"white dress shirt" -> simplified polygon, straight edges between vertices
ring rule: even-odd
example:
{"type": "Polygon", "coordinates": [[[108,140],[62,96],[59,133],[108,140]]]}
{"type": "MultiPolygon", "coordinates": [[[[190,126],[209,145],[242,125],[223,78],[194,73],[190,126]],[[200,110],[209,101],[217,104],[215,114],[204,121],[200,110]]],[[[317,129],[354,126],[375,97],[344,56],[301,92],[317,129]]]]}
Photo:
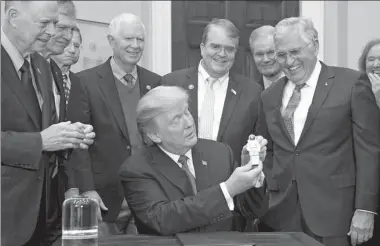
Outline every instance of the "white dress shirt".
{"type": "MultiPolygon", "coordinates": [[[[234,204],[233,199],[228,192],[227,188],[226,187],[225,182],[221,182],[220,185],[221,189],[226,201],[230,211],[233,211],[234,209],[234,204]]],[[[190,171],[196,179],[195,169],[194,168],[192,156],[192,150],[190,149],[185,155],[187,158],[188,156],[187,164],[190,171]]],[[[162,151],[166,154],[181,168],[182,168],[182,164],[178,162],[180,155],[174,154],[169,152],[160,146],[158,145],[162,151]]]]}
{"type": "MultiPolygon", "coordinates": [[[[216,81],[213,87],[215,97],[214,106],[213,129],[212,136],[212,140],[217,140],[218,133],[221,119],[228,87],[229,77],[229,72],[228,72],[216,81]]],[[[210,76],[202,66],[203,60],[201,60],[198,67],[198,119],[200,120],[204,98],[206,92],[207,80],[210,76]]]]}
{"type": "Polygon", "coordinates": [[[20,79],[21,79],[21,72],[20,70],[24,63],[24,59],[26,59],[29,63],[29,69],[32,76],[32,80],[33,86],[35,90],[40,108],[42,108],[43,100],[41,93],[39,91],[36,86],[35,76],[31,65],[31,60],[30,55],[28,55],[24,58],[19,51],[11,42],[8,38],[3,31],[3,29],[1,26],[1,43],[3,47],[10,57],[17,73],[20,79]]]}
{"type": "MultiPolygon", "coordinates": [[[[301,94],[301,98],[299,104],[294,113],[294,140],[296,146],[300,136],[304,127],[310,105],[311,105],[317,84],[320,73],[322,67],[319,61],[316,64],[314,69],[310,77],[306,82],[306,85],[300,90],[301,94]]],[[[283,92],[282,105],[281,112],[283,113],[287,106],[295,88],[295,84],[289,80],[285,87],[283,92]]]]}

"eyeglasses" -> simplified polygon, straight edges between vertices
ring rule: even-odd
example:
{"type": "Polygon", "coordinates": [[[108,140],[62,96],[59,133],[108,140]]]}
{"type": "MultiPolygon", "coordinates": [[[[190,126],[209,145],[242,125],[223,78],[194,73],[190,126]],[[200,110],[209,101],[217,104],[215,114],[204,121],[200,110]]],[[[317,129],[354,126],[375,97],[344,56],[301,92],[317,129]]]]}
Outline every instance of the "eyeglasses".
{"type": "Polygon", "coordinates": [[[277,62],[282,63],[283,63],[287,60],[288,56],[290,56],[295,59],[299,57],[303,51],[310,43],[307,43],[306,45],[302,47],[297,49],[293,49],[287,52],[283,51],[277,52],[275,53],[277,62]]]}
{"type": "Polygon", "coordinates": [[[232,54],[236,52],[237,50],[237,48],[232,46],[224,46],[217,44],[212,43],[209,45],[211,49],[215,52],[221,52],[224,48],[225,53],[228,54],[232,54]]]}

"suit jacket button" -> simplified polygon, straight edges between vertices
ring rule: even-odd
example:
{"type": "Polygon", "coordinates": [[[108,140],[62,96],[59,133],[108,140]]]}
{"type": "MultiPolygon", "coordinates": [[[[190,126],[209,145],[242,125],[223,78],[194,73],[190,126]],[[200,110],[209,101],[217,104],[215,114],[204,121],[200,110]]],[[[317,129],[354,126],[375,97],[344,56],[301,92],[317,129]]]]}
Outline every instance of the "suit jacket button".
{"type": "Polygon", "coordinates": [[[128,150],[130,150],[131,148],[128,144],[126,148],[128,150]]]}

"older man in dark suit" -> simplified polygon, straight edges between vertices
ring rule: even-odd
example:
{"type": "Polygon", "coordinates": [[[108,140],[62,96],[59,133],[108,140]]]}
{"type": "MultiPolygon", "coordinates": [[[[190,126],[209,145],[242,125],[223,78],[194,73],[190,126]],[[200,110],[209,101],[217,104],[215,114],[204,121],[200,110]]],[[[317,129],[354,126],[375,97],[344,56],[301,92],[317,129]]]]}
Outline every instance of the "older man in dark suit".
{"type": "Polygon", "coordinates": [[[62,54],[54,55],[51,57],[59,67],[62,73],[63,81],[63,86],[65,94],[66,102],[66,106],[69,100],[71,87],[72,83],[78,83],[79,78],[75,73],[70,70],[72,66],[76,64],[79,60],[82,41],[82,37],[79,28],[73,28],[73,33],[72,38],[70,42],[62,54]]]}
{"type": "Polygon", "coordinates": [[[145,36],[145,27],[139,18],[132,14],[121,14],[111,21],[107,38],[113,50],[113,55],[105,63],[93,68],[78,73],[79,83],[72,84],[68,109],[68,120],[84,122],[93,125],[97,136],[95,143],[88,151],[74,151],[67,167],[75,167],[74,173],[78,174],[76,179],[68,182],[70,187],[77,187],[87,195],[94,198],[99,202],[103,215],[99,212],[99,217],[103,219],[101,235],[126,234],[133,234],[137,233],[133,226],[133,219],[123,194],[121,184],[117,177],[117,171],[125,159],[133,152],[142,147],[143,143],[136,124],[136,108],[138,101],[146,92],[160,84],[162,77],[137,65],[143,53],[145,36]]]}
{"type": "Polygon", "coordinates": [[[44,59],[38,55],[31,58],[29,54],[42,51],[55,31],[54,26],[57,21],[57,1],[39,2],[27,1],[6,1],[4,23],[1,30],[1,55],[2,59],[1,68],[2,83],[1,106],[2,119],[1,124],[1,157],[2,171],[1,186],[2,190],[1,209],[2,228],[1,239],[3,245],[51,245],[56,238],[51,238],[55,228],[50,226],[48,211],[55,208],[50,204],[50,192],[52,177],[54,173],[53,159],[56,151],[76,147],[87,148],[92,141],[94,133],[85,134],[86,129],[92,130],[87,126],[65,122],[54,125],[53,114],[52,89],[49,70],[44,59]]]}
{"type": "MultiPolygon", "coordinates": [[[[244,230],[244,224],[236,224],[239,220],[235,220],[240,213],[245,197],[238,195],[248,190],[254,195],[256,182],[262,185],[263,180],[259,181],[262,171],[262,163],[256,169],[249,165],[237,167],[230,147],[226,144],[197,138],[194,120],[188,108],[188,94],[183,88],[172,86],[159,86],[146,94],[140,101],[137,107],[137,123],[148,146],[141,149],[126,160],[120,169],[119,176],[123,185],[125,196],[136,219],[136,224],[141,234],[172,235],[176,233],[193,231],[202,232],[240,230],[244,230]]],[[[265,153],[266,140],[260,139],[261,151],[265,153]]],[[[246,165],[247,158],[243,158],[246,165]]]]}
{"type": "Polygon", "coordinates": [[[380,114],[369,81],[358,72],[345,68],[329,67],[317,59],[319,45],[318,34],[310,20],[302,17],[284,19],[276,25],[275,40],[276,58],[287,76],[262,93],[265,116],[269,131],[273,141],[273,167],[264,170],[267,178],[270,198],[270,218],[266,222],[275,229],[283,231],[302,231],[312,236],[327,246],[346,246],[360,244],[372,237],[374,217],[378,203],[379,189],[380,139],[380,114]]]}

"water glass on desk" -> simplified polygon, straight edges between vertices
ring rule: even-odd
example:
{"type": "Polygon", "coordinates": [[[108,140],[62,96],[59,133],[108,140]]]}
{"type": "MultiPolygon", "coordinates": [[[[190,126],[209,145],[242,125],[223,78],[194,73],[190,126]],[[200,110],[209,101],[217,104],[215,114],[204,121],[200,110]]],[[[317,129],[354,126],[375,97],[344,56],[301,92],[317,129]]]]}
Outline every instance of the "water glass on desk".
{"type": "Polygon", "coordinates": [[[98,222],[97,217],[98,205],[95,200],[82,195],[76,195],[72,197],[65,200],[63,204],[62,211],[62,246],[81,246],[79,245],[98,246],[98,222]]]}

